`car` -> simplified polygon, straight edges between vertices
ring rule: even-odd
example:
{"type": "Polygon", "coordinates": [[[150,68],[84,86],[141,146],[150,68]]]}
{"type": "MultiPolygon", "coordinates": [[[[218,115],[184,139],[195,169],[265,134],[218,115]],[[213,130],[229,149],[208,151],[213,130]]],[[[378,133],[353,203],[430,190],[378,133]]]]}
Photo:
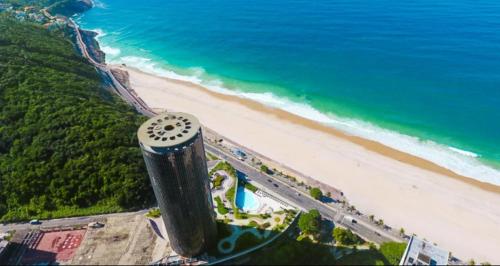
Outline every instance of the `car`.
{"type": "Polygon", "coordinates": [[[92,222],[88,224],[88,227],[93,228],[100,228],[104,227],[104,224],[102,223],[96,222],[92,222]]]}
{"type": "Polygon", "coordinates": [[[273,184],[273,186],[277,188],[278,187],[279,187],[277,184],[273,184]]]}
{"type": "Polygon", "coordinates": [[[272,180],[271,179],[267,179],[267,181],[272,183],[272,180]]]}
{"type": "Polygon", "coordinates": [[[37,219],[34,219],[29,222],[31,225],[39,225],[43,223],[37,219]]]}

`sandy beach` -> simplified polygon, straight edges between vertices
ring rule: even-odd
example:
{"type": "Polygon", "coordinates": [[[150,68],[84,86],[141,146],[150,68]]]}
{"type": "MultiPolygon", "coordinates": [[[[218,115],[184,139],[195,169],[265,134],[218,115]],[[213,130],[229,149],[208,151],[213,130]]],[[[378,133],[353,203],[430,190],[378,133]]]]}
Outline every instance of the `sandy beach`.
{"type": "Polygon", "coordinates": [[[212,92],[198,85],[183,81],[157,77],[131,68],[124,68],[130,73],[130,84],[133,90],[152,108],[189,112],[198,117],[202,124],[235,141],[266,156],[329,185],[341,189],[352,204],[363,213],[372,214],[397,230],[402,226],[408,234],[414,233],[450,251],[456,256],[465,260],[472,258],[479,262],[500,263],[500,229],[500,188],[458,175],[433,163],[405,153],[400,152],[375,142],[362,139],[276,109],[248,100],[212,92]]]}

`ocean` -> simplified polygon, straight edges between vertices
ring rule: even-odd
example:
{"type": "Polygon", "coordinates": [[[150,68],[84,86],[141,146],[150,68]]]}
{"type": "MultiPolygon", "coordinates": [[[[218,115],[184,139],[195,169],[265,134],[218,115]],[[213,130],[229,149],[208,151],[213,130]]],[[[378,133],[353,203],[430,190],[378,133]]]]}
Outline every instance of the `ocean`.
{"type": "Polygon", "coordinates": [[[462,175],[500,186],[500,30],[500,0],[440,0],[399,1],[387,0],[275,0],[271,1],[213,0],[195,1],[175,0],[98,0],[94,8],[75,18],[83,28],[99,32],[98,39],[109,63],[123,63],[157,75],[191,81],[219,92],[252,99],[337,128],[352,134],[380,142],[394,148],[424,158],[462,175]]]}

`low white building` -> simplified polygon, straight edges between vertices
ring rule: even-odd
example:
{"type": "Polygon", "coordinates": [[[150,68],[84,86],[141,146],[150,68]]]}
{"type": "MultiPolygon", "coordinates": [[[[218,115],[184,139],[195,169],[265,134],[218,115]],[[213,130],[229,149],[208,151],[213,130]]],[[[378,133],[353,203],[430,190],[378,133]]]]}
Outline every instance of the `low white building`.
{"type": "Polygon", "coordinates": [[[400,261],[400,265],[448,265],[449,257],[449,252],[442,249],[424,240],[419,239],[414,236],[412,236],[400,261]]]}

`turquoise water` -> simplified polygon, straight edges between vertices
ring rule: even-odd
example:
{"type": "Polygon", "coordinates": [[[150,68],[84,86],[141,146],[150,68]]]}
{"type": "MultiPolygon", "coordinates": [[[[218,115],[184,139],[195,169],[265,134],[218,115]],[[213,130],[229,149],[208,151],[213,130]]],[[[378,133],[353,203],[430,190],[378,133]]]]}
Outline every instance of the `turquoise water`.
{"type": "Polygon", "coordinates": [[[142,1],[122,0],[103,0],[77,20],[85,28],[101,31],[99,39],[109,61],[129,64],[158,75],[184,79],[203,84],[211,89],[253,99],[385,144],[435,162],[458,173],[484,181],[500,185],[500,33],[500,1],[433,0],[407,1],[377,0],[276,0],[272,1],[210,0],[205,1],[157,0],[142,1]]]}
{"type": "Polygon", "coordinates": [[[253,211],[257,210],[260,205],[259,201],[255,194],[249,190],[244,188],[244,186],[238,186],[236,198],[236,206],[244,211],[253,211]]]}

